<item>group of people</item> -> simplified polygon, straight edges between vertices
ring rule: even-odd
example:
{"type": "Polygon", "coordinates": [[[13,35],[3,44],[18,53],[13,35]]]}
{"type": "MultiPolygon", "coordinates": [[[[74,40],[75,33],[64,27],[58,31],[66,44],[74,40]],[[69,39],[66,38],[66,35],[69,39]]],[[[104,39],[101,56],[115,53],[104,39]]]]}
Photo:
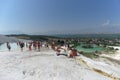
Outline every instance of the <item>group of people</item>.
{"type": "MultiPolygon", "coordinates": [[[[64,55],[72,58],[76,56],[77,56],[77,50],[73,48],[70,47],[68,43],[68,47],[67,45],[66,47],[65,45],[67,44],[64,45],[64,42],[61,43],[63,44],[59,43],[55,43],[54,40],[51,44],[51,49],[53,49],[56,53],[57,56],[62,55],[64,55]],[[65,53],[61,53],[62,49],[65,53]],[[68,54],[64,54],[67,53],[66,50],[67,52],[68,50],[68,54]],[[61,46],[64,46],[64,48],[61,46]]],[[[41,49],[43,45],[41,41],[32,41],[34,42],[30,42],[26,43],[26,47],[30,50],[29,51],[35,50],[36,52],[36,50],[40,51],[40,49],[41,49]]],[[[22,52],[24,47],[25,47],[25,43],[24,42],[20,42],[16,44],[19,46],[20,46],[21,50],[22,52]]],[[[11,47],[8,41],[7,43],[7,47],[10,52],[11,49],[11,47]]],[[[44,42],[44,47],[48,47],[48,43],[46,42],[44,42]]]]}
{"type": "MultiPolygon", "coordinates": [[[[42,42],[40,41],[34,41],[32,42],[25,42],[27,43],[23,42],[18,42],[17,44],[21,49],[22,52],[25,46],[26,46],[27,49],[28,47],[29,51],[36,50],[40,51],[40,48],[42,48],[42,42]]],[[[10,52],[11,50],[11,46],[9,42],[5,43],[7,44],[7,47],[10,52]]],[[[47,43],[46,42],[45,47],[48,47],[47,43]]]]}
{"type": "MultiPolygon", "coordinates": [[[[23,48],[25,44],[23,43],[25,42],[20,42],[16,44],[19,45],[21,49],[22,52],[23,50],[23,48]]],[[[11,51],[11,46],[9,42],[6,43],[6,44],[9,51],[11,51]]]]}
{"type": "Polygon", "coordinates": [[[39,52],[41,47],[42,49],[42,42],[38,41],[32,41],[34,42],[29,42],[28,45],[26,44],[29,49],[30,52],[32,50],[32,46],[33,46],[33,50],[37,50],[37,48],[39,52]]]}
{"type": "Polygon", "coordinates": [[[62,47],[63,45],[61,47],[61,44],[56,45],[55,42],[52,42],[51,44],[51,48],[55,51],[57,56],[62,55],[69,56],[67,57],[74,58],[76,55],[77,57],[77,50],[74,48],[69,47],[69,43],[66,50],[66,45],[64,48],[62,47]],[[61,53],[62,51],[63,49],[65,53],[61,53]],[[67,50],[68,52],[68,54],[64,54],[66,53],[67,50]]]}

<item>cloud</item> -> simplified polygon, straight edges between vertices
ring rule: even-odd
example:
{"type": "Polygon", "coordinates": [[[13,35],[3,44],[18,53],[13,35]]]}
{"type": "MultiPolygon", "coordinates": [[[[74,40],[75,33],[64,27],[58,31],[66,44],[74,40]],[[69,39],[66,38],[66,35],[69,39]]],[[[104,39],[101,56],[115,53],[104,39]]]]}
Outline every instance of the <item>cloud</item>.
{"type": "Polygon", "coordinates": [[[113,24],[112,26],[120,27],[120,24],[113,24]]]}
{"type": "Polygon", "coordinates": [[[110,20],[106,20],[102,25],[102,26],[106,26],[110,25],[110,20]]]}
{"type": "Polygon", "coordinates": [[[114,23],[112,22],[108,19],[107,21],[106,19],[102,25],[103,27],[106,26],[104,27],[108,26],[112,28],[115,27],[120,27],[120,24],[118,23],[114,23]]]}

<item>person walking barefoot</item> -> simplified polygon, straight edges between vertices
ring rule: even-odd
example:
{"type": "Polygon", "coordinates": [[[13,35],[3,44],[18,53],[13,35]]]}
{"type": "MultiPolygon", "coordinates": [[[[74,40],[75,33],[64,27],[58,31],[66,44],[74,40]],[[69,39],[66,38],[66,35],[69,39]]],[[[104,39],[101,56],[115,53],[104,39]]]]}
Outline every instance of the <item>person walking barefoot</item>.
{"type": "Polygon", "coordinates": [[[11,48],[11,47],[9,42],[7,42],[7,47],[10,52],[11,48]]]}
{"type": "Polygon", "coordinates": [[[39,40],[37,44],[38,46],[38,51],[40,51],[41,44],[39,40]]]}

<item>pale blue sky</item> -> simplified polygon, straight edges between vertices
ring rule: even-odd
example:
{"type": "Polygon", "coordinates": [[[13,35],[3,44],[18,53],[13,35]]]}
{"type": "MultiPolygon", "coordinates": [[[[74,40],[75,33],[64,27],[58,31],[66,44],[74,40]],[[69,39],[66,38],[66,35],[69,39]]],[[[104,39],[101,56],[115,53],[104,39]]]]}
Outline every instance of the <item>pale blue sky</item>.
{"type": "Polygon", "coordinates": [[[11,33],[16,33],[35,34],[67,34],[72,33],[70,34],[93,33],[120,33],[120,0],[0,0],[0,34],[11,33]]]}

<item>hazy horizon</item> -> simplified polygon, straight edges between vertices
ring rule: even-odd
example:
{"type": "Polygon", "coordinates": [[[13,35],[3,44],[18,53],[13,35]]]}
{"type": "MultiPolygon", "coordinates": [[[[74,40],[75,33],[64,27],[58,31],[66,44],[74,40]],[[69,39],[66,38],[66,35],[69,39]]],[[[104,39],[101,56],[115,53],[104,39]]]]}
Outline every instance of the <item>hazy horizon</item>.
{"type": "Polygon", "coordinates": [[[35,34],[39,35],[40,34],[44,35],[59,34],[111,34],[120,33],[120,0],[68,0],[70,1],[66,0],[0,0],[0,25],[1,29],[0,30],[0,34],[35,34]]]}

